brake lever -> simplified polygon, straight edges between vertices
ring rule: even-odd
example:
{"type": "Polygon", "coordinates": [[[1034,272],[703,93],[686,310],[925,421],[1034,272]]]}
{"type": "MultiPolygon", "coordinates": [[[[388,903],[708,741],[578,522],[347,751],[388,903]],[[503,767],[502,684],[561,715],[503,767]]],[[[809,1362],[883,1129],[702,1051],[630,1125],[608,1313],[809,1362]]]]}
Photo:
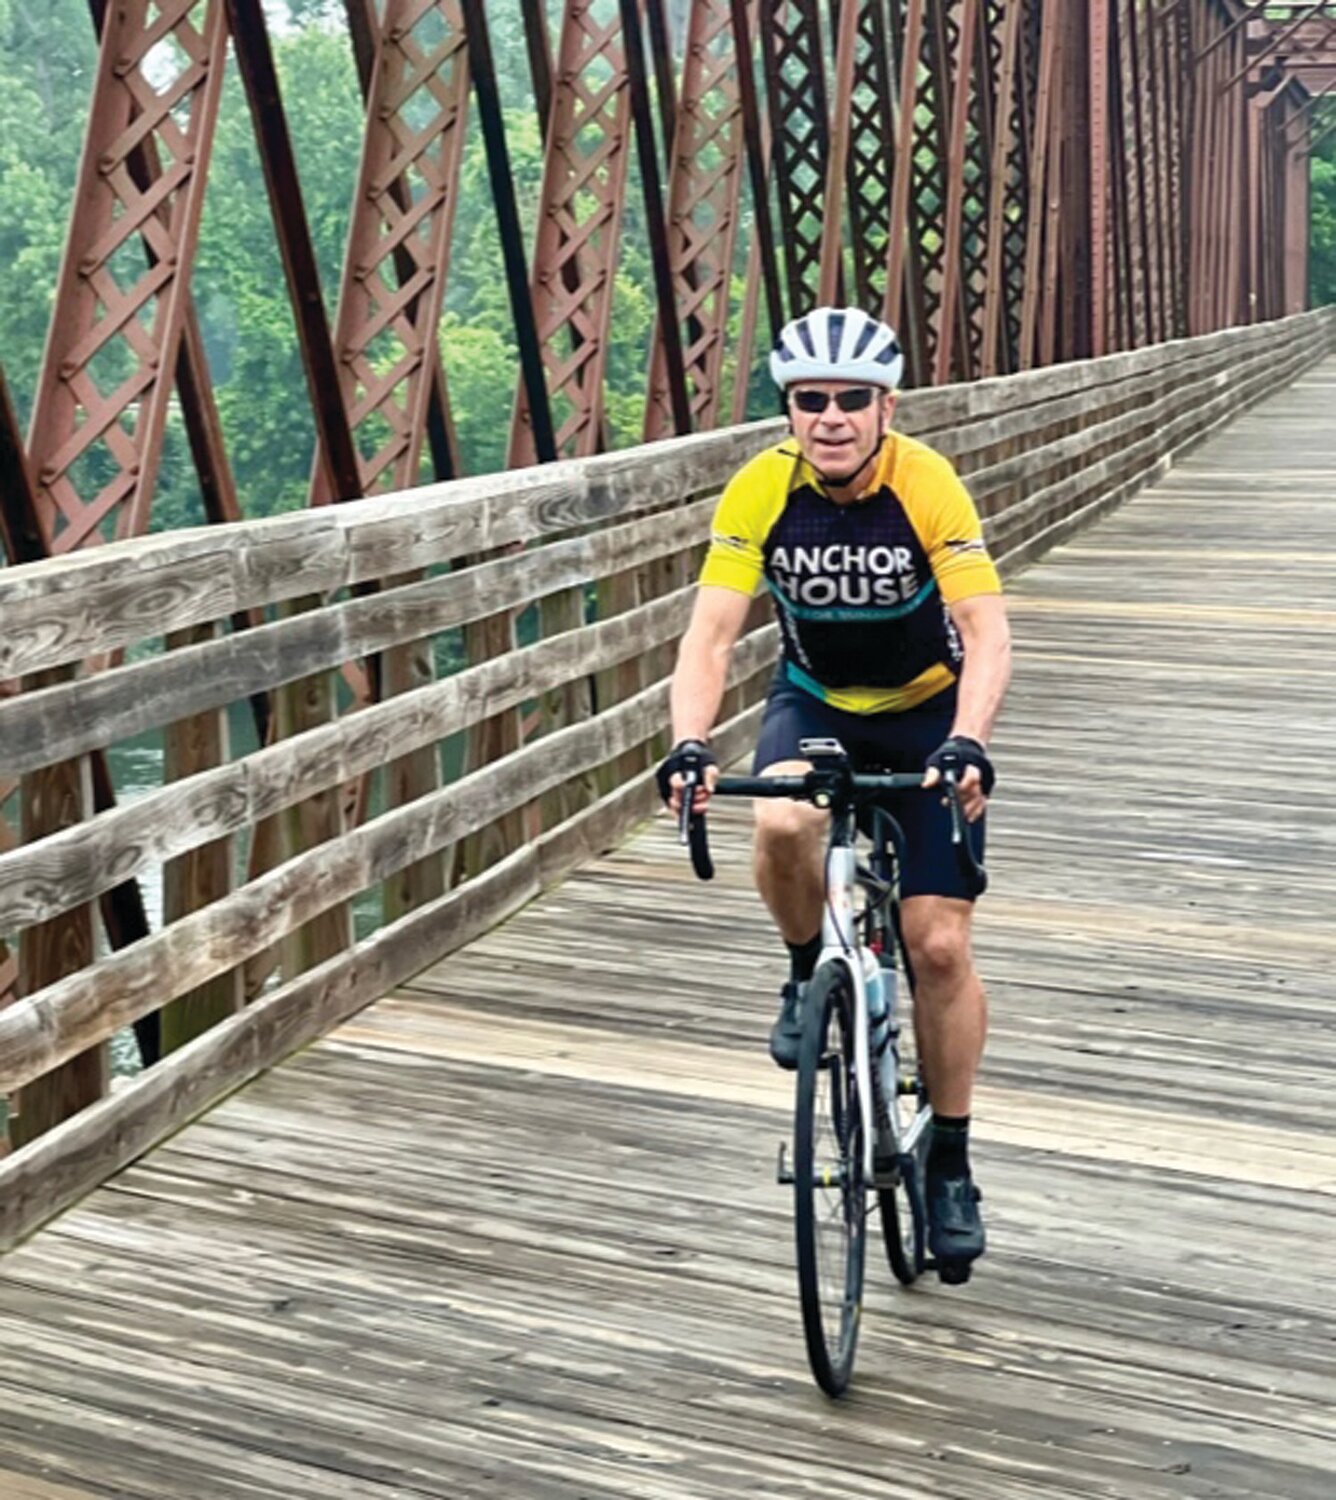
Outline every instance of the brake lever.
{"type": "Polygon", "coordinates": [[[694,791],[702,780],[701,772],[687,770],[683,775],[682,800],[679,815],[679,844],[689,847],[693,869],[700,880],[713,879],[714,869],[708,846],[705,816],[694,812],[694,791]]]}
{"type": "Polygon", "coordinates": [[[948,769],[943,776],[951,822],[951,840],[956,849],[958,861],[974,896],[982,895],[987,890],[988,878],[986,869],[976,857],[968,835],[968,827],[961,808],[957,772],[948,769]]]}

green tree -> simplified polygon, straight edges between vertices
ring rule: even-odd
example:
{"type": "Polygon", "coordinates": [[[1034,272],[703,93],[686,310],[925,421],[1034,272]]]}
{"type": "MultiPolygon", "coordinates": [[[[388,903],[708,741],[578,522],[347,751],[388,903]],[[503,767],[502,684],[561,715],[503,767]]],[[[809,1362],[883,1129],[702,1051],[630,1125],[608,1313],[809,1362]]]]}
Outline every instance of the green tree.
{"type": "MultiPolygon", "coordinates": [[[[1313,307],[1336,303],[1336,131],[1319,146],[1311,162],[1310,299],[1313,307]]],[[[1336,109],[1328,109],[1315,123],[1315,131],[1336,127],[1336,109]]]]}

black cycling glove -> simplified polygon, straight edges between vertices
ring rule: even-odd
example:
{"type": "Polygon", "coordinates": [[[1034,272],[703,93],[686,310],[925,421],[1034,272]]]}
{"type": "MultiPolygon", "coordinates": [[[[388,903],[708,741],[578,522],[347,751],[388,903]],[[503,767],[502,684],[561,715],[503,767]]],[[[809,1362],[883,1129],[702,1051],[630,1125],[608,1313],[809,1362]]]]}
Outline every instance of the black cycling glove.
{"type": "Polygon", "coordinates": [[[950,736],[926,759],[925,768],[936,768],[944,778],[948,771],[954,772],[958,781],[970,765],[979,769],[984,796],[991,794],[996,779],[995,772],[984,746],[976,740],[962,736],[950,736]]]}
{"type": "Polygon", "coordinates": [[[658,788],[665,803],[669,802],[672,794],[671,777],[675,774],[686,776],[693,772],[702,777],[706,767],[718,765],[717,759],[707,744],[701,740],[688,739],[678,743],[658,768],[656,774],[658,788]]]}

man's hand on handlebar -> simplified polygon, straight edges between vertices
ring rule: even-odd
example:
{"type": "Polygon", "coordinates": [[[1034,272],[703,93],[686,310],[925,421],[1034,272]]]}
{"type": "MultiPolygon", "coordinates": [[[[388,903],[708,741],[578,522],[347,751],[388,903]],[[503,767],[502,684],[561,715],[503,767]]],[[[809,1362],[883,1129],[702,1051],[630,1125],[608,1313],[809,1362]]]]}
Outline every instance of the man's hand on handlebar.
{"type": "Polygon", "coordinates": [[[959,792],[961,811],[968,822],[977,821],[984,813],[989,795],[995,783],[995,772],[984,746],[978,741],[965,736],[952,735],[926,759],[923,786],[928,789],[940,783],[947,773],[954,773],[959,792]]]}
{"type": "Polygon", "coordinates": [[[689,739],[678,742],[656,771],[659,794],[674,814],[681,813],[683,789],[689,779],[694,785],[692,811],[699,814],[704,811],[720,773],[716,757],[706,743],[700,740],[689,739]]]}

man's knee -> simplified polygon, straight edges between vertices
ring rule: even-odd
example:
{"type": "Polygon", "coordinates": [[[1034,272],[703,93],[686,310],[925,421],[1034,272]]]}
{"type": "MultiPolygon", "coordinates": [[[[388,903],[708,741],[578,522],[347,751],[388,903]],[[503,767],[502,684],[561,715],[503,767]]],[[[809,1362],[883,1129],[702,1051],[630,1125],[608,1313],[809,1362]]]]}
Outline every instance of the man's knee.
{"type": "Polygon", "coordinates": [[[973,964],[971,941],[972,906],[968,902],[945,897],[924,896],[906,899],[903,909],[904,934],[917,980],[935,984],[958,982],[972,972],[973,964]]]}
{"type": "MultiPolygon", "coordinates": [[[[807,803],[781,797],[755,800],[755,851],[758,864],[786,864],[819,847],[829,815],[807,803]]],[[[801,775],[811,768],[806,762],[779,762],[766,768],[762,775],[801,775]]]]}

